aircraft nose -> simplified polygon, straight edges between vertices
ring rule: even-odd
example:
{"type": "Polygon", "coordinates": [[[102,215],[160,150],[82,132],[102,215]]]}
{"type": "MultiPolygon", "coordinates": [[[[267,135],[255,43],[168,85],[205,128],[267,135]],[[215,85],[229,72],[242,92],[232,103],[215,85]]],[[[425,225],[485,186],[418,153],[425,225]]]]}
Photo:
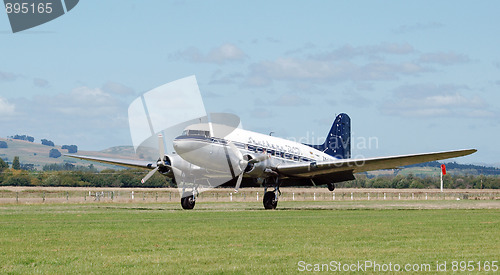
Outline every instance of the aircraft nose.
{"type": "Polygon", "coordinates": [[[188,150],[184,147],[186,147],[182,140],[176,139],[173,142],[173,147],[177,154],[181,154],[188,150]]]}
{"type": "Polygon", "coordinates": [[[174,149],[178,155],[182,155],[202,148],[206,146],[206,144],[202,142],[190,140],[188,139],[176,139],[173,141],[173,145],[174,149]]]}

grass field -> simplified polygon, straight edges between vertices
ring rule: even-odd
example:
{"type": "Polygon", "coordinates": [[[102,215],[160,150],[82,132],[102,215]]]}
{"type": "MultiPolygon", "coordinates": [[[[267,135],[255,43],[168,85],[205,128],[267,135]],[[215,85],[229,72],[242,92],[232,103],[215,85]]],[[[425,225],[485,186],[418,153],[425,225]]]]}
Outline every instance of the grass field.
{"type": "MultiPolygon", "coordinates": [[[[350,264],[367,261],[389,265],[415,265],[433,274],[436,270],[436,262],[446,263],[448,272],[452,272],[452,261],[474,261],[474,272],[486,262],[500,261],[500,211],[496,209],[428,209],[418,210],[395,206],[389,202],[366,202],[335,202],[341,208],[334,210],[320,207],[322,202],[280,202],[280,209],[275,211],[260,210],[262,203],[248,203],[206,202],[193,211],[182,211],[177,203],[103,204],[45,204],[0,206],[0,273],[24,274],[29,273],[55,274],[72,273],[225,273],[288,273],[307,268],[314,268],[314,264],[328,264],[332,261],[350,264]],[[365,205],[361,210],[359,204],[365,205]]],[[[477,203],[473,201],[445,202],[470,204],[477,203]]]]}

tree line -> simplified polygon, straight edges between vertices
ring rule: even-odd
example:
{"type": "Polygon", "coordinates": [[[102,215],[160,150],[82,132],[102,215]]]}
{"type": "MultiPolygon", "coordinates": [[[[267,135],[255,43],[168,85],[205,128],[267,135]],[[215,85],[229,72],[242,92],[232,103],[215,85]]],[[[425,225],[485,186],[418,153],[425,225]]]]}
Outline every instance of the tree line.
{"type": "Polygon", "coordinates": [[[11,137],[13,139],[28,141],[31,142],[34,142],[34,137],[26,135],[19,135],[17,134],[11,137]]]}
{"type": "Polygon", "coordinates": [[[160,174],[156,174],[152,177],[143,185],[140,180],[145,176],[148,171],[140,169],[118,170],[108,169],[98,172],[94,170],[90,169],[59,171],[30,171],[5,168],[6,165],[2,165],[0,160],[0,167],[4,167],[0,172],[0,186],[54,186],[77,187],[174,187],[171,181],[160,174]]]}
{"type": "MultiPolygon", "coordinates": [[[[175,187],[175,184],[169,179],[157,173],[143,185],[140,181],[148,171],[140,169],[132,169],[120,170],[108,169],[98,172],[92,165],[86,166],[76,166],[68,163],[49,165],[44,166],[44,171],[29,171],[19,169],[9,168],[7,164],[0,159],[0,185],[7,186],[56,186],[79,187],[175,187]]],[[[440,182],[438,177],[417,177],[411,174],[405,176],[401,175],[393,176],[383,176],[372,178],[367,178],[366,175],[361,174],[356,176],[356,180],[335,184],[340,188],[390,188],[403,189],[407,188],[426,189],[436,189],[440,187],[440,182]]],[[[447,189],[500,189],[500,177],[496,176],[474,175],[452,175],[448,174],[444,176],[444,187],[447,189]]]]}
{"type": "MultiPolygon", "coordinates": [[[[479,165],[469,164],[460,164],[456,162],[448,162],[450,163],[445,163],[447,171],[448,170],[458,169],[461,170],[466,170],[470,172],[471,174],[475,174],[480,175],[478,174],[491,175],[500,175],[500,169],[495,167],[491,167],[479,165]]],[[[442,163],[441,163],[437,161],[431,161],[433,162],[428,162],[404,166],[405,168],[416,167],[431,167],[440,168],[442,163]]]]}
{"type": "MultiPolygon", "coordinates": [[[[25,135],[21,135],[17,134],[13,136],[8,137],[10,138],[18,140],[22,140],[30,142],[34,142],[35,138],[31,136],[25,135]]],[[[77,153],[78,149],[77,145],[62,145],[61,149],[65,149],[68,150],[68,153],[77,153]]],[[[54,147],[55,145],[53,141],[46,139],[41,139],[41,144],[47,146],[54,147]]],[[[59,152],[57,149],[52,149],[50,155],[48,156],[55,158],[59,157],[60,155],[58,157],[56,151],[59,152]]],[[[8,148],[8,144],[4,141],[0,141],[0,148],[8,148]]]]}
{"type": "MultiPolygon", "coordinates": [[[[381,176],[369,178],[362,174],[356,175],[356,180],[341,183],[337,184],[337,187],[346,188],[387,188],[404,189],[408,188],[417,189],[433,189],[440,188],[440,178],[427,176],[421,177],[410,174],[406,176],[402,175],[392,176],[381,176]]],[[[489,175],[474,175],[470,174],[462,175],[459,174],[455,175],[447,174],[443,176],[443,186],[447,189],[500,189],[500,177],[489,175]]]]}

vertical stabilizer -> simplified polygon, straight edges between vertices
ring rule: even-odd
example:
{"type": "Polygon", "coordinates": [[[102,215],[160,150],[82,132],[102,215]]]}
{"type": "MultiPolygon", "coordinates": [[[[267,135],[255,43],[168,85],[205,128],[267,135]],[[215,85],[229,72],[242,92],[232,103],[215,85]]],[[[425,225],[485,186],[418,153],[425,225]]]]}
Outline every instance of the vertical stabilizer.
{"type": "Polygon", "coordinates": [[[332,156],[341,159],[347,159],[351,157],[351,121],[349,116],[344,113],[340,113],[336,118],[326,138],[324,143],[320,145],[311,145],[305,144],[332,156]]]}

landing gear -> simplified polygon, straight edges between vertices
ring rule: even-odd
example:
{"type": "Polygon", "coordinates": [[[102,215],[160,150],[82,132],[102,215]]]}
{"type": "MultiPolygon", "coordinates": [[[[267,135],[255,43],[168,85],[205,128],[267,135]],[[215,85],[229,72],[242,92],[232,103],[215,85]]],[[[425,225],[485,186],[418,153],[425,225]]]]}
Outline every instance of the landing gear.
{"type": "Polygon", "coordinates": [[[335,188],[335,184],[331,183],[329,183],[327,184],[328,190],[333,192],[335,188]]]}
{"type": "Polygon", "coordinates": [[[265,193],[263,200],[263,204],[265,209],[276,209],[278,201],[275,192],[269,191],[265,193]]]}
{"type": "Polygon", "coordinates": [[[183,209],[189,210],[194,208],[196,200],[195,195],[191,192],[186,192],[188,193],[183,193],[183,197],[181,199],[181,204],[183,209]]]}
{"type": "Polygon", "coordinates": [[[281,193],[279,189],[279,181],[277,177],[274,184],[274,191],[267,191],[267,187],[265,187],[264,192],[265,192],[263,200],[263,204],[265,209],[276,209],[278,201],[278,198],[281,193]]]}

